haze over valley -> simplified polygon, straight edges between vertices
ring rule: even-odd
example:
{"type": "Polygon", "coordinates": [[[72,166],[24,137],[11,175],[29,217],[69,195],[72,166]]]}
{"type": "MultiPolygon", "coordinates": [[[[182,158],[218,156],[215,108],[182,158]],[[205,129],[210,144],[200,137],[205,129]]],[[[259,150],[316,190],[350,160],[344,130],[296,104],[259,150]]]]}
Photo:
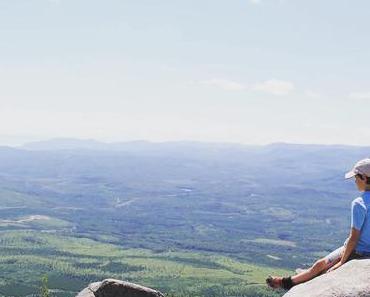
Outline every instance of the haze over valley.
{"type": "MultiPolygon", "coordinates": [[[[352,182],[344,180],[343,174],[358,159],[369,156],[370,147],[275,144],[263,146],[250,146],[222,143],[179,142],[153,143],[145,141],[107,144],[98,142],[66,139],[59,139],[43,142],[31,143],[19,148],[0,147],[0,227],[3,235],[31,233],[50,236],[62,243],[67,238],[86,240],[91,239],[100,244],[111,244],[119,249],[144,249],[158,254],[172,252],[186,252],[221,256],[260,267],[291,270],[310,264],[319,255],[324,255],[341,244],[346,238],[349,228],[350,203],[357,193],[352,182]]],[[[79,284],[86,283],[86,276],[81,278],[79,284]]],[[[3,246],[5,255],[10,247],[3,246]]],[[[11,272],[8,277],[10,282],[14,276],[11,272]]],[[[28,253],[32,256],[32,248],[28,253]]]]}

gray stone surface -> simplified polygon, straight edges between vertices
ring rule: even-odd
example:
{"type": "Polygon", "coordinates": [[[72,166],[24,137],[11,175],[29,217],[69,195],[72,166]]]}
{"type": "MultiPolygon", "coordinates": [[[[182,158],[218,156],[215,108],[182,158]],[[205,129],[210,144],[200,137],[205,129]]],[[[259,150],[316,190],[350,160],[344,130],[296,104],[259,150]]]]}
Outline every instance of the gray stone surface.
{"type": "Polygon", "coordinates": [[[86,288],[79,293],[76,297],[165,297],[161,292],[145,287],[132,283],[119,280],[111,279],[106,279],[101,282],[92,283],[86,288]]]}
{"type": "Polygon", "coordinates": [[[303,284],[298,285],[294,287],[282,297],[370,297],[370,259],[362,259],[360,260],[351,260],[336,270],[319,276],[312,280],[303,284]]]}

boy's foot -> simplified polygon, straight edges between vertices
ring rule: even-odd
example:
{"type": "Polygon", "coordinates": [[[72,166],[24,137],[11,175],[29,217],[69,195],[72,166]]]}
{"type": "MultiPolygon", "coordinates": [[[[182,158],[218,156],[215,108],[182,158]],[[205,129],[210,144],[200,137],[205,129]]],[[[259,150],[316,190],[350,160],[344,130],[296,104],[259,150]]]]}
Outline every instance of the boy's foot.
{"type": "Polygon", "coordinates": [[[284,278],[280,277],[275,277],[269,276],[266,280],[267,285],[272,288],[274,289],[278,288],[282,288],[282,279],[284,278]]]}

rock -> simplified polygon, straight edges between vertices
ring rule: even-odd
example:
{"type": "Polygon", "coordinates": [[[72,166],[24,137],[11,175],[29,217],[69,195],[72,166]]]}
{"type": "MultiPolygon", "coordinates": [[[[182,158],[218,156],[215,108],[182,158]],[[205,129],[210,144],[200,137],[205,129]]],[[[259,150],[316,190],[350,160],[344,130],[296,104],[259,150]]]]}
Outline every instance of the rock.
{"type": "Polygon", "coordinates": [[[370,259],[362,259],[360,260],[351,260],[336,270],[319,276],[308,282],[295,286],[282,297],[370,297],[370,259]]]}
{"type": "Polygon", "coordinates": [[[133,283],[112,279],[106,279],[100,282],[92,283],[75,297],[165,297],[161,292],[145,287],[133,283]]]}

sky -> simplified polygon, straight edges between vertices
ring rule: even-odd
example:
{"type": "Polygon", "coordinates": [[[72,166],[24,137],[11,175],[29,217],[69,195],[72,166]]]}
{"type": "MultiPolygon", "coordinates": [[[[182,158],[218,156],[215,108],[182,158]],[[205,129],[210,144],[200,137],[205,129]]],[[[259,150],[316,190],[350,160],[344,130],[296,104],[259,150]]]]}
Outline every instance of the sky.
{"type": "Polygon", "coordinates": [[[101,140],[107,142],[146,140],[157,142],[187,140],[213,142],[232,142],[250,144],[264,144],[276,142],[363,145],[370,145],[370,20],[370,1],[314,0],[94,0],[0,0],[0,145],[17,145],[30,141],[64,137],[101,140]]]}

